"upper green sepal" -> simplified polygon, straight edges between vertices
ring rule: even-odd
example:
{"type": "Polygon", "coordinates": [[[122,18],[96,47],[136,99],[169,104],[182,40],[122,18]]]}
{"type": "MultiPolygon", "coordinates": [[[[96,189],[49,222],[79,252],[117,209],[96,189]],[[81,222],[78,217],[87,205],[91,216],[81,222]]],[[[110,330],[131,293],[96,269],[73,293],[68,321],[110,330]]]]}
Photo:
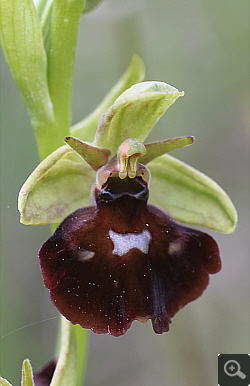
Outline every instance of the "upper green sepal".
{"type": "Polygon", "coordinates": [[[168,155],[164,155],[149,163],[148,166],[152,174],[152,178],[149,201],[162,208],[177,220],[186,223],[198,225],[225,233],[230,233],[235,230],[237,223],[237,212],[230,198],[220,186],[211,179],[202,173],[180,161],[168,155]]]}
{"type": "Polygon", "coordinates": [[[174,103],[177,98],[184,95],[184,93],[165,83],[161,82],[150,81],[138,83],[132,86],[118,97],[112,106],[105,113],[99,126],[95,136],[94,145],[104,148],[109,148],[114,156],[120,144],[128,138],[137,138],[143,142],[155,124],[169,106],[174,103]]]}
{"type": "Polygon", "coordinates": [[[65,142],[81,156],[92,168],[92,169],[96,171],[107,163],[109,158],[111,154],[111,151],[107,149],[102,149],[85,142],[82,141],[73,137],[65,137],[65,142]]]}

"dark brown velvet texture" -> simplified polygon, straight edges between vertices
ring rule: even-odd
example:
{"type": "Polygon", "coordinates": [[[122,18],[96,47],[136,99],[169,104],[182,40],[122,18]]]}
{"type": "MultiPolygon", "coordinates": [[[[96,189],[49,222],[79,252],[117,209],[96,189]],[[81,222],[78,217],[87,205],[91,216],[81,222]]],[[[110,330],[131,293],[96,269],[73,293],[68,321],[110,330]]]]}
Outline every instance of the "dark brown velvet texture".
{"type": "Polygon", "coordinates": [[[221,266],[218,248],[213,238],[207,234],[181,225],[163,211],[147,203],[148,191],[145,183],[139,176],[134,179],[113,177],[109,179],[100,192],[95,192],[97,206],[90,206],[78,210],[66,218],[53,235],[41,248],[39,255],[45,285],[50,291],[52,301],[61,313],[74,324],[78,324],[97,333],[109,333],[115,336],[123,335],[135,319],[145,322],[151,318],[154,331],[159,334],[168,331],[171,319],[179,309],[199,297],[207,286],[209,281],[209,275],[218,272],[221,266]]]}

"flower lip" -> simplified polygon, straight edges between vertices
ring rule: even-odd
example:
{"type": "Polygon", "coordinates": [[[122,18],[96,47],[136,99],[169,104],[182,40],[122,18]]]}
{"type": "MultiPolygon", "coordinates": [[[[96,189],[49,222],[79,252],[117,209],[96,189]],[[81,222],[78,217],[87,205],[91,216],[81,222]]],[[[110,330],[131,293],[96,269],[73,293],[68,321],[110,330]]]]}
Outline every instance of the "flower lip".
{"type": "Polygon", "coordinates": [[[95,198],[97,203],[102,202],[114,201],[123,196],[127,195],[133,197],[138,200],[147,202],[148,197],[149,193],[146,184],[141,177],[137,177],[133,179],[126,177],[125,179],[121,179],[118,177],[109,177],[104,187],[100,191],[96,190],[95,194],[95,198]]]}

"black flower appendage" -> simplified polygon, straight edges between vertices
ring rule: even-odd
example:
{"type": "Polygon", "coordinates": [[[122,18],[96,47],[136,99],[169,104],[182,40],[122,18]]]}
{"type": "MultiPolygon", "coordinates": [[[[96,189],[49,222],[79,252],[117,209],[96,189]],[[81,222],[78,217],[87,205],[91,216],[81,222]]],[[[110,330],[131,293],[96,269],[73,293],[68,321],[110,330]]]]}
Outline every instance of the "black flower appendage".
{"type": "Polygon", "coordinates": [[[50,291],[51,298],[54,304],[63,315],[74,324],[78,324],[97,333],[108,333],[115,336],[120,336],[126,332],[135,319],[144,323],[151,319],[154,331],[159,334],[168,331],[171,320],[178,310],[201,295],[209,283],[209,275],[220,271],[221,265],[218,247],[213,238],[207,234],[181,225],[163,211],[148,203],[148,184],[141,176],[121,178],[111,176],[103,184],[100,189],[94,188],[95,205],[79,209],[65,219],[51,238],[46,241],[40,250],[39,257],[45,285],[50,291]]]}

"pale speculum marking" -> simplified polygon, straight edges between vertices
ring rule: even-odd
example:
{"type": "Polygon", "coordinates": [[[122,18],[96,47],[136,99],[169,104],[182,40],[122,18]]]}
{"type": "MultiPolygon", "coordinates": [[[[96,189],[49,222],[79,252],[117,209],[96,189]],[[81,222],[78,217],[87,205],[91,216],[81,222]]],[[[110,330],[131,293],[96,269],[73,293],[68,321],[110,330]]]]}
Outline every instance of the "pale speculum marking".
{"type": "Polygon", "coordinates": [[[175,254],[180,254],[178,253],[182,252],[184,246],[184,242],[182,240],[178,239],[170,243],[168,250],[168,252],[170,255],[175,254]]]}
{"type": "Polygon", "coordinates": [[[128,233],[124,234],[116,233],[115,231],[111,230],[110,229],[109,234],[109,235],[114,245],[114,248],[112,253],[118,255],[118,256],[122,256],[129,252],[131,249],[135,248],[139,249],[142,253],[146,254],[148,253],[150,240],[152,239],[151,235],[148,230],[145,230],[141,233],[128,233]]]}
{"type": "Polygon", "coordinates": [[[85,250],[81,250],[77,252],[78,256],[81,261],[87,261],[94,257],[95,253],[92,251],[85,250]]]}

